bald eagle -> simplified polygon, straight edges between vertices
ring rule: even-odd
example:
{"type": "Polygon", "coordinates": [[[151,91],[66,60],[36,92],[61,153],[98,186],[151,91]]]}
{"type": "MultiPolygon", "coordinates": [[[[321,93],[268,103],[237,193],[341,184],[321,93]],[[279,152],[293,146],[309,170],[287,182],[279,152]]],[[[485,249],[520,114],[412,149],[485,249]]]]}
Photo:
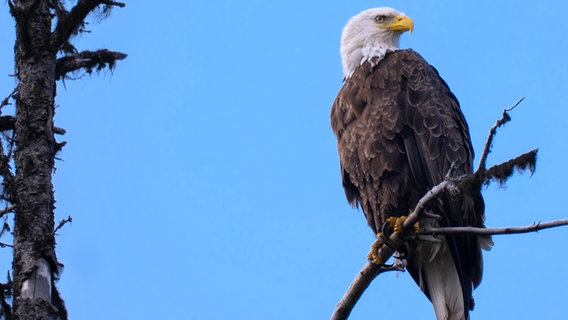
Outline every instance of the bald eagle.
{"type": "MultiPolygon", "coordinates": [[[[343,186],[350,205],[361,207],[369,225],[376,234],[384,230],[387,218],[407,215],[428,190],[440,183],[450,171],[455,176],[472,173],[472,162],[474,155],[467,123],[461,111],[458,101],[438,72],[412,49],[399,49],[399,38],[404,31],[413,31],[413,21],[403,13],[391,8],[384,7],[366,10],[351,18],[342,32],[340,50],[345,81],[331,108],[331,125],[337,139],[343,186]]],[[[480,284],[482,276],[482,249],[489,249],[492,243],[490,237],[466,235],[451,235],[428,240],[409,240],[402,255],[406,258],[408,271],[432,303],[437,319],[469,319],[469,310],[473,309],[472,290],[480,284]]],[[[484,201],[478,190],[460,197],[443,194],[428,206],[429,216],[420,220],[421,226],[467,226],[484,227],[484,201]]]]}

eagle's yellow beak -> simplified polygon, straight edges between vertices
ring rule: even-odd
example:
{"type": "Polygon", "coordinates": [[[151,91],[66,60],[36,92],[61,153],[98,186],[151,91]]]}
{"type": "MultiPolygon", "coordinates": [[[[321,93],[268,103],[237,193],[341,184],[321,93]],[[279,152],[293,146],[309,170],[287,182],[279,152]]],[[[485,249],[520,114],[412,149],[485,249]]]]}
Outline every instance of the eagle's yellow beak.
{"type": "Polygon", "coordinates": [[[403,32],[408,31],[412,33],[414,25],[412,19],[406,16],[397,16],[396,21],[390,24],[382,26],[379,26],[379,28],[384,29],[388,29],[390,30],[403,32]]]}

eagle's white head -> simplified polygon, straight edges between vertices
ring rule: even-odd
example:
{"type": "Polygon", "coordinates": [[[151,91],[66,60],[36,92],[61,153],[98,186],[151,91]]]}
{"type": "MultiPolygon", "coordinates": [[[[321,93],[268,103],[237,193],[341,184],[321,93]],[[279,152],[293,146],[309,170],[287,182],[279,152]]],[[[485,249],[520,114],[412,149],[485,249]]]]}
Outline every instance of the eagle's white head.
{"type": "Polygon", "coordinates": [[[388,7],[368,9],[351,18],[342,31],[340,51],[342,59],[344,78],[346,79],[350,77],[356,68],[364,62],[374,57],[383,58],[386,52],[397,50],[400,36],[403,32],[408,31],[412,32],[413,28],[413,21],[403,13],[388,7]]]}

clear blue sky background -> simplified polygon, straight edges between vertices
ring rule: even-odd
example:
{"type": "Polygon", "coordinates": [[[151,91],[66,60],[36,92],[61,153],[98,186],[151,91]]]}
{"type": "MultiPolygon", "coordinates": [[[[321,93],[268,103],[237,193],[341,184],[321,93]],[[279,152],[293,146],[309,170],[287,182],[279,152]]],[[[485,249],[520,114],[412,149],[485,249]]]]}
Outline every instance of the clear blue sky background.
{"type": "MultiPolygon", "coordinates": [[[[347,205],[341,185],[335,140],[329,125],[329,108],[342,83],[338,38],[347,19],[365,8],[389,5],[405,12],[415,20],[415,33],[402,36],[401,46],[414,48],[439,70],[461,102],[478,155],[489,129],[505,108],[524,95],[527,99],[512,113],[513,121],[499,132],[489,162],[494,164],[536,147],[540,148],[537,173],[514,176],[504,189],[491,185],[484,191],[488,226],[526,225],[536,221],[568,217],[565,202],[568,102],[568,34],[566,30],[567,2],[563,1],[282,1],[170,1],[164,4],[130,0],[124,9],[115,9],[110,19],[88,25],[92,33],[81,35],[75,42],[79,49],[109,48],[130,54],[116,69],[58,85],[56,125],[68,130],[54,177],[58,220],[72,214],[74,221],[58,232],[58,257],[66,265],[59,286],[72,319],[327,319],[365,260],[373,235],[360,212],[347,205]]],[[[477,303],[472,319],[564,319],[568,280],[567,227],[530,234],[495,237],[495,248],[485,254],[485,278],[474,294],[477,303]]],[[[434,319],[431,306],[407,273],[382,275],[372,284],[354,310],[351,319],[387,318],[434,319]]],[[[0,36],[0,92],[3,99],[13,89],[13,23],[5,2],[1,5],[0,36]]],[[[0,253],[0,271],[10,269],[11,251],[3,248],[0,253]]]]}

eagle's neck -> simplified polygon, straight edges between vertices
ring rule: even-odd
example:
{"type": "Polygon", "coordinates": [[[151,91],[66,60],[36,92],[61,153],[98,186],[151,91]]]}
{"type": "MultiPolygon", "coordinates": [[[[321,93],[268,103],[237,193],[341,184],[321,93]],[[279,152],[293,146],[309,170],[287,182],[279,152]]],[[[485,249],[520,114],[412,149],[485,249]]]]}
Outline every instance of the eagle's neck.
{"type": "Polygon", "coordinates": [[[357,67],[367,61],[371,61],[375,64],[383,59],[387,52],[399,50],[398,42],[399,38],[399,35],[388,39],[383,38],[379,39],[373,37],[369,38],[363,38],[361,39],[353,38],[348,41],[342,41],[340,52],[341,52],[344,77],[344,79],[349,79],[357,67]]]}

